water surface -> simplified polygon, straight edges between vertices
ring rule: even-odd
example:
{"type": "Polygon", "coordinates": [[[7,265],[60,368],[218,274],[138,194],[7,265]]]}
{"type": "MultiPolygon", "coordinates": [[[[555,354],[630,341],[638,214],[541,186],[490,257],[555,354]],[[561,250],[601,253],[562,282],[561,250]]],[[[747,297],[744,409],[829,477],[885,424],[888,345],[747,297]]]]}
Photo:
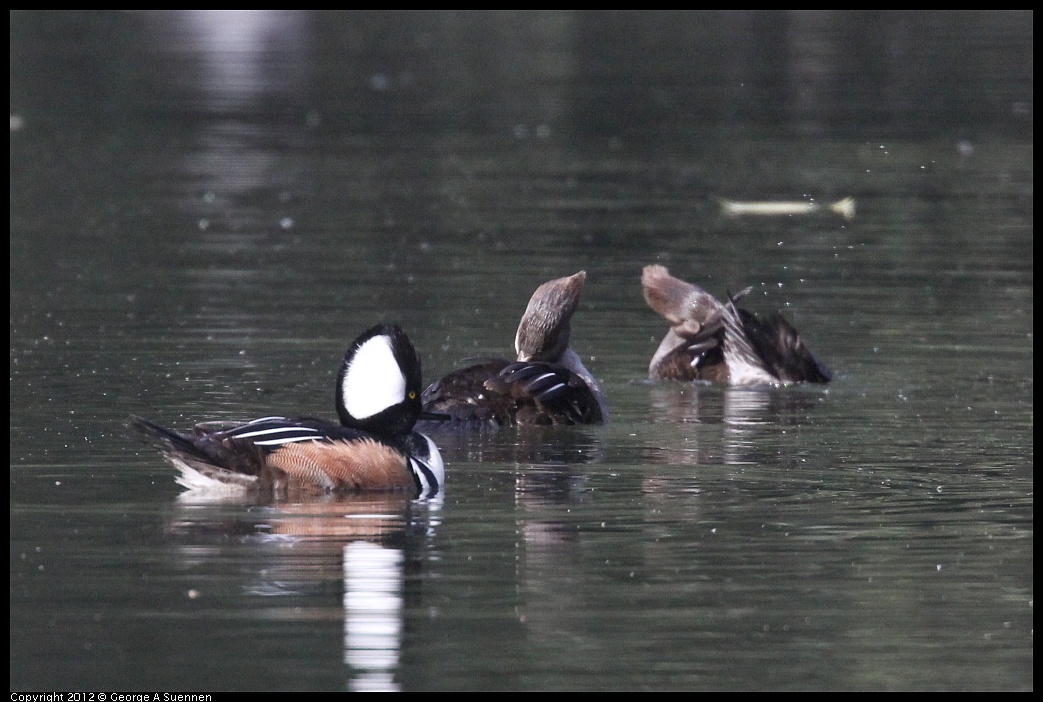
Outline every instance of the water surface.
{"type": "Polygon", "coordinates": [[[1032,18],[1030,13],[276,13],[85,13],[11,14],[11,689],[100,691],[268,689],[1031,690],[1033,621],[1032,18]],[[437,437],[448,464],[445,499],[433,502],[345,497],[298,504],[186,501],[160,457],[125,432],[129,413],[186,429],[194,421],[295,413],[330,416],[336,368],[348,342],[378,320],[396,320],[408,330],[431,380],[467,357],[509,354],[524,303],[538,283],[583,269],[589,274],[572,341],[604,386],[614,414],[606,426],[437,437]],[[780,308],[836,374],[828,388],[734,389],[646,381],[647,363],[667,328],[641,299],[640,267],[655,262],[719,295],[754,285],[746,304],[761,314],[780,308]],[[717,198],[832,201],[854,196],[856,216],[726,217],[717,198]]]}

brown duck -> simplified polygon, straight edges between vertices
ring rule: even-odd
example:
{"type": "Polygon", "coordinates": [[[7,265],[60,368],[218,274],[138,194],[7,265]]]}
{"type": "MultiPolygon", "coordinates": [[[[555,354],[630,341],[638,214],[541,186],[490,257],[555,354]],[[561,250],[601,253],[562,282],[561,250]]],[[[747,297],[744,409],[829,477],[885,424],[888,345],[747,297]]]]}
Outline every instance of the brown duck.
{"type": "Polygon", "coordinates": [[[597,382],[570,345],[571,320],[578,306],[586,277],[585,270],[572,275],[545,282],[534,292],[520,321],[515,340],[516,360],[493,359],[455,370],[430,385],[422,395],[424,413],[444,416],[445,420],[421,422],[425,431],[439,427],[468,429],[509,425],[566,425],[602,423],[608,418],[608,408],[597,382]]]}
{"type": "Polygon", "coordinates": [[[788,385],[798,383],[829,383],[833,374],[807,347],[794,327],[776,312],[763,319],[736,305],[752,288],[746,289],[722,302],[700,287],[672,276],[663,265],[648,265],[643,269],[642,284],[646,303],[672,325],[649,363],[649,377],[653,379],[702,380],[739,385],[788,385]]]}

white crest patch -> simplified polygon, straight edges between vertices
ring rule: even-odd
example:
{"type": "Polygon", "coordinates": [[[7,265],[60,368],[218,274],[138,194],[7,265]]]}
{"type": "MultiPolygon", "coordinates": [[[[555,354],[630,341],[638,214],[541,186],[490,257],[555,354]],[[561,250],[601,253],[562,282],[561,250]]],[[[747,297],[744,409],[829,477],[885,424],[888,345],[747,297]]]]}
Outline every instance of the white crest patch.
{"type": "Polygon", "coordinates": [[[364,419],[374,415],[393,405],[400,403],[405,399],[406,380],[395,358],[389,339],[384,335],[373,337],[362,344],[350,361],[342,383],[341,391],[344,404],[350,414],[357,419],[364,419]]]}

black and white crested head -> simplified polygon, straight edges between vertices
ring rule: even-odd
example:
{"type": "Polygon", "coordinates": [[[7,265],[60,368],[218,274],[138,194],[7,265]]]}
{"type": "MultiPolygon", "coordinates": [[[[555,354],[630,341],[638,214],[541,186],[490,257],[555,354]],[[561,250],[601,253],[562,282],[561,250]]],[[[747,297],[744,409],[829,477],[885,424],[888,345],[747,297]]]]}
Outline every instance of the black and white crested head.
{"type": "Polygon", "coordinates": [[[421,363],[417,353],[403,330],[396,325],[382,324],[369,329],[355,340],[346,353],[338,376],[336,406],[342,425],[388,435],[400,435],[411,431],[421,411],[421,363]]]}

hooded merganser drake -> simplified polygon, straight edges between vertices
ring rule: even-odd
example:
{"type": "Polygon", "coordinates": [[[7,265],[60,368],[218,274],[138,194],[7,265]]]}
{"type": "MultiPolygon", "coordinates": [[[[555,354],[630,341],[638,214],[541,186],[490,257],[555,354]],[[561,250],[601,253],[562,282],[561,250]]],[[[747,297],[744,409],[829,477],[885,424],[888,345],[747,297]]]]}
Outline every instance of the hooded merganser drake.
{"type": "Polygon", "coordinates": [[[421,360],[403,330],[396,325],[376,325],[357,338],[347,350],[339,372],[335,402],[340,424],[309,418],[266,417],[246,422],[209,422],[197,424],[192,434],[182,434],[137,417],[131,417],[131,426],[159,445],[167,461],[180,471],[177,482],[190,490],[255,491],[268,495],[369,491],[407,491],[426,498],[440,493],[444,480],[444,463],[434,441],[412,429],[421,414],[421,360]]]}
{"type": "Polygon", "coordinates": [[[650,265],[643,268],[642,283],[645,299],[649,306],[669,321],[671,328],[655,353],[649,367],[650,379],[705,380],[741,385],[786,385],[805,382],[829,383],[833,374],[806,346],[796,330],[777,312],[762,320],[752,313],[735,305],[752,289],[746,288],[723,303],[698,286],[671,276],[663,265],[650,265]]]}
{"type": "MultiPolygon", "coordinates": [[[[534,292],[520,321],[515,340],[516,360],[494,359],[454,371],[429,386],[422,395],[425,412],[447,415],[437,426],[468,428],[509,425],[565,425],[602,423],[608,418],[608,409],[600,388],[575,351],[570,348],[571,319],[577,308],[586,278],[585,270],[572,275],[545,282],[534,292]]],[[[425,422],[425,428],[437,425],[425,422]]]]}

